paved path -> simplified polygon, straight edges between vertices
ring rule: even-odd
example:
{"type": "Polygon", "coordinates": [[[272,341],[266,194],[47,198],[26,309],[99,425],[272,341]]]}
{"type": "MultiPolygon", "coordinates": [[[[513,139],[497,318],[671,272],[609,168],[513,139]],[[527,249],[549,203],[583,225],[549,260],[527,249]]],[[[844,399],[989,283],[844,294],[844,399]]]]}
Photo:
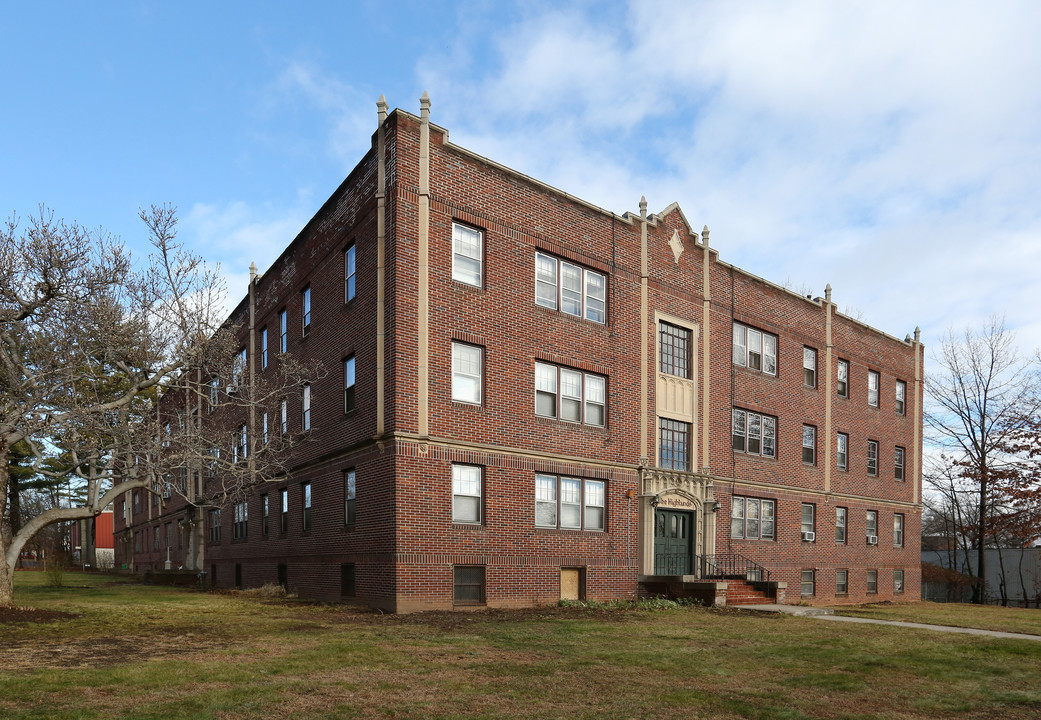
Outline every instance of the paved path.
{"type": "Polygon", "coordinates": [[[835,615],[833,609],[798,606],[765,604],[761,605],[737,606],[742,608],[767,612],[776,612],[830,621],[839,622],[886,625],[953,633],[957,633],[1000,638],[1019,639],[1041,642],[1041,636],[1035,635],[969,628],[867,618],[843,616],[835,615]]]}

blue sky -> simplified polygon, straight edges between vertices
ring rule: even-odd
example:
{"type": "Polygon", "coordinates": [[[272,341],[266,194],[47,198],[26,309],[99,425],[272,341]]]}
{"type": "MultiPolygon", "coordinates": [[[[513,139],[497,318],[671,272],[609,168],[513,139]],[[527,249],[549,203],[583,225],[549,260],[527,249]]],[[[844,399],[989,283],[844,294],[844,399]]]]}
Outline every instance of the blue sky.
{"type": "Polygon", "coordinates": [[[643,2],[385,2],[273,3],[237,2],[5,3],[0,18],[0,65],[6,102],[0,116],[0,210],[25,216],[43,202],[60,216],[119,235],[131,248],[145,249],[138,208],[165,201],[179,207],[182,240],[226,271],[237,302],[251,260],[264,270],[363,155],[376,124],[375,101],[384,92],[391,106],[417,112],[424,89],[432,95],[432,121],[449,129],[453,141],[617,213],[634,210],[643,194],[654,212],[677,200],[694,226],[708,225],[723,259],[777,283],[818,295],[831,282],[838,307],[899,338],[921,325],[925,342],[936,348],[943,332],[1004,313],[1024,353],[1041,346],[1041,5],[1036,2],[643,2]]]}

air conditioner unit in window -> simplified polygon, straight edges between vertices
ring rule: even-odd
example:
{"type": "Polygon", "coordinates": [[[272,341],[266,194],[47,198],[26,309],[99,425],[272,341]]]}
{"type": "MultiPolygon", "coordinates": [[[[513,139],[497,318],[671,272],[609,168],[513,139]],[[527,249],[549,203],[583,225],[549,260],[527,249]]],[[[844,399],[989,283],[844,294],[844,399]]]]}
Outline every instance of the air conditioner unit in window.
{"type": "Polygon", "coordinates": [[[878,537],[874,535],[870,535],[866,536],[867,545],[878,545],[878,537]]]}
{"type": "Polygon", "coordinates": [[[802,540],[806,542],[815,542],[815,532],[802,532],[801,535],[802,540]]]}

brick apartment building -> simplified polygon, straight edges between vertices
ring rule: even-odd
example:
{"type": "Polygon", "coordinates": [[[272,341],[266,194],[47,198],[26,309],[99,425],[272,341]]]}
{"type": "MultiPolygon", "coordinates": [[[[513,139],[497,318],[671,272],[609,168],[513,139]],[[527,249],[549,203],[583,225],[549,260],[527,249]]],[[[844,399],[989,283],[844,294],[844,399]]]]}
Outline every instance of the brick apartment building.
{"type": "Polygon", "coordinates": [[[198,510],[195,483],[166,499],[141,493],[127,496],[117,512],[117,563],[135,571],[182,567],[206,571],[215,585],[251,587],[278,581],[300,595],[408,611],[469,605],[526,606],[570,597],[602,600],[655,592],[690,592],[720,602],[741,602],[747,581],[780,601],[822,603],[919,598],[922,354],[918,333],[900,340],[838,313],[830,295],[806,298],[723,262],[706,229],[696,232],[677,205],[616,215],[448,142],[448,131],[430,123],[426,94],[420,116],[388,109],[381,97],[372,148],[284,252],[252,286],[255,317],[250,337],[248,297],[234,312],[258,377],[273,371],[282,355],[321,360],[328,374],[287,397],[271,431],[299,435],[288,473],[227,508],[198,510]]]}

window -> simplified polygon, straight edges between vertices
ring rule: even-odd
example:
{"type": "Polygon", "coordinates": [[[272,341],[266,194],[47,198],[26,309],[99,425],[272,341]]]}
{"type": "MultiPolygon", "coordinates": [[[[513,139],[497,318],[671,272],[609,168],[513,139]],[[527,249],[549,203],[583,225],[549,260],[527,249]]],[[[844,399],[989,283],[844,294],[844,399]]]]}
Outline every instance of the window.
{"type": "Polygon", "coordinates": [[[217,406],[219,405],[219,389],[220,381],[218,376],[215,375],[211,377],[209,384],[209,395],[208,412],[212,414],[217,406]]]}
{"type": "Polygon", "coordinates": [[[602,274],[542,253],[536,253],[536,304],[601,324],[606,323],[606,276],[602,274]]]}
{"type": "Polygon", "coordinates": [[[815,596],[815,571],[811,569],[805,569],[801,571],[801,585],[800,592],[802,596],[815,596]]]}
{"type": "Polygon", "coordinates": [[[311,428],[311,384],[304,384],[302,390],[302,431],[307,433],[311,428]]]}
{"type": "Polygon", "coordinates": [[[356,246],[353,244],[345,250],[344,255],[345,281],[345,303],[350,301],[355,297],[356,285],[356,246]]]}
{"type": "Polygon", "coordinates": [[[836,587],[835,591],[836,595],[848,595],[848,570],[836,570],[836,587]]]}
{"type": "Polygon", "coordinates": [[[239,429],[238,438],[239,436],[239,458],[245,460],[248,456],[248,427],[246,424],[242,424],[239,429]]]}
{"type": "Polygon", "coordinates": [[[476,466],[452,464],[452,522],[457,523],[480,524],[482,520],[482,469],[476,466]]]}
{"type": "Polygon", "coordinates": [[[453,577],[454,581],[453,598],[455,605],[479,605],[485,603],[485,566],[453,566],[453,577]]]}
{"type": "Polygon", "coordinates": [[[280,505],[281,509],[280,524],[280,531],[284,533],[288,532],[289,520],[288,488],[283,488],[279,490],[280,496],[280,505]]]}
{"type": "Polygon", "coordinates": [[[663,373],[689,379],[691,378],[691,331],[662,321],[659,325],[659,371],[663,373]]]}
{"type": "Polygon", "coordinates": [[[880,377],[878,372],[868,370],[868,402],[871,407],[879,407],[879,383],[880,377]]]}
{"type": "Polygon", "coordinates": [[[269,514],[270,510],[269,505],[269,497],[266,493],[261,496],[261,533],[263,537],[267,537],[269,533],[269,514]]]}
{"type": "Polygon", "coordinates": [[[346,526],[353,526],[356,522],[356,470],[353,468],[345,471],[344,472],[345,521],[346,526]]]}
{"type": "Polygon", "coordinates": [[[170,447],[171,427],[169,422],[164,424],[162,446],[165,447],[170,447]]]}
{"type": "Polygon", "coordinates": [[[483,379],[483,351],[482,347],[452,342],[452,401],[461,402],[480,405],[482,401],[483,379]]]}
{"type": "Polygon", "coordinates": [[[453,222],[453,258],[452,279],[476,287],[481,287],[483,282],[482,274],[483,258],[483,235],[481,231],[453,222]]]}
{"type": "Polygon", "coordinates": [[[732,420],[733,450],[752,455],[761,455],[765,457],[776,457],[776,418],[734,408],[732,420]]]}
{"type": "Polygon", "coordinates": [[[876,594],[878,589],[877,586],[877,570],[867,570],[866,590],[867,594],[876,594]]]}
{"type": "Polygon", "coordinates": [[[837,450],[836,457],[838,469],[844,471],[848,470],[848,435],[843,433],[837,433],[837,450]]]}
{"type": "Polygon", "coordinates": [[[355,356],[352,355],[344,360],[344,412],[349,413],[355,409],[355,356]]]}
{"type": "Polygon", "coordinates": [[[810,388],[816,388],[817,360],[817,352],[815,349],[804,347],[803,361],[804,379],[804,386],[810,388]]]}
{"type": "Polygon", "coordinates": [[[847,527],[848,509],[844,507],[836,507],[836,529],[835,538],[837,543],[845,544],[847,540],[847,527]]]}
{"type": "Polygon", "coordinates": [[[268,330],[265,326],[261,331],[261,368],[265,370],[268,366],[268,330]]]}
{"type": "Polygon", "coordinates": [[[895,410],[898,415],[905,415],[906,403],[906,382],[897,380],[895,384],[895,410]]]}
{"type": "Polygon", "coordinates": [[[235,503],[233,510],[233,539],[238,540],[243,540],[247,538],[248,522],[248,504],[245,502],[235,503]]]}
{"type": "Polygon", "coordinates": [[[848,398],[849,387],[848,383],[849,377],[849,362],[840,358],[837,362],[837,393],[840,397],[844,397],[848,398]]]}
{"type": "Polygon", "coordinates": [[[281,415],[280,422],[281,432],[284,436],[288,431],[288,423],[287,400],[283,398],[280,403],[280,411],[281,415]]]}
{"type": "Polygon", "coordinates": [[[811,541],[815,540],[815,505],[808,503],[801,504],[801,536],[804,541],[811,541]]]}
{"type": "Polygon", "coordinates": [[[279,313],[280,339],[280,352],[283,353],[287,352],[287,331],[288,327],[287,322],[287,309],[282,309],[279,313]]]}
{"type": "Polygon", "coordinates": [[[771,375],[776,375],[777,369],[777,337],[773,335],[736,323],[733,327],[733,361],[736,365],[771,375]]]}
{"type": "Polygon", "coordinates": [[[135,490],[133,493],[133,513],[137,513],[140,512],[140,498],[139,491],[135,490]]]}
{"type": "Polygon", "coordinates": [[[269,442],[269,414],[265,411],[262,415],[262,435],[263,441],[265,445],[269,442]]]}
{"type": "Polygon", "coordinates": [[[341,597],[355,597],[356,593],[356,580],[355,563],[341,564],[341,597]]]}
{"type": "Polygon", "coordinates": [[[894,514],[893,543],[895,547],[903,548],[904,544],[904,514],[894,514]]]}
{"type": "Polygon", "coordinates": [[[803,463],[811,465],[816,465],[816,427],[809,425],[803,425],[802,455],[803,463]]]}
{"type": "Polygon", "coordinates": [[[869,440],[867,443],[867,474],[870,476],[878,476],[878,441],[869,440]]]}
{"type": "Polygon", "coordinates": [[[535,509],[535,523],[537,527],[598,531],[605,530],[605,481],[587,480],[538,474],[536,478],[535,509]]]}
{"type": "Polygon", "coordinates": [[[219,543],[221,540],[221,513],[220,509],[211,509],[209,512],[209,538],[211,543],[219,543]]]}
{"type": "Polygon", "coordinates": [[[905,478],[905,449],[899,446],[895,448],[894,467],[894,478],[902,482],[905,478]]]}
{"type": "Polygon", "coordinates": [[[311,483],[307,482],[301,485],[303,501],[302,522],[302,530],[309,531],[312,526],[312,506],[311,483]]]}
{"type": "Polygon", "coordinates": [[[602,427],[605,423],[606,415],[606,378],[601,376],[548,364],[535,362],[535,406],[536,414],[543,417],[556,418],[569,422],[580,423],[602,427]]]}
{"type": "Polygon", "coordinates": [[[155,526],[153,530],[153,549],[157,550],[160,549],[161,538],[159,526],[155,526]]]}
{"type": "Polygon", "coordinates": [[[232,374],[231,387],[227,388],[229,393],[234,393],[242,383],[244,374],[247,367],[247,352],[246,348],[242,348],[236,355],[232,363],[232,374]]]}
{"type": "Polygon", "coordinates": [[[775,536],[775,501],[770,500],[733,496],[731,506],[732,512],[731,537],[737,539],[754,539],[773,540],[775,536]]]}
{"type": "Polygon", "coordinates": [[[894,585],[894,594],[903,594],[904,590],[904,569],[894,569],[893,573],[894,585]]]}
{"type": "Polygon", "coordinates": [[[310,331],[311,323],[311,289],[309,285],[304,288],[301,294],[302,320],[302,336],[306,337],[310,331]]]}
{"type": "Polygon", "coordinates": [[[689,423],[659,417],[659,459],[658,466],[663,469],[688,470],[690,466],[690,437],[691,427],[689,423]]]}
{"type": "Polygon", "coordinates": [[[870,511],[866,511],[866,534],[869,544],[877,544],[878,527],[877,524],[877,511],[870,511]]]}

